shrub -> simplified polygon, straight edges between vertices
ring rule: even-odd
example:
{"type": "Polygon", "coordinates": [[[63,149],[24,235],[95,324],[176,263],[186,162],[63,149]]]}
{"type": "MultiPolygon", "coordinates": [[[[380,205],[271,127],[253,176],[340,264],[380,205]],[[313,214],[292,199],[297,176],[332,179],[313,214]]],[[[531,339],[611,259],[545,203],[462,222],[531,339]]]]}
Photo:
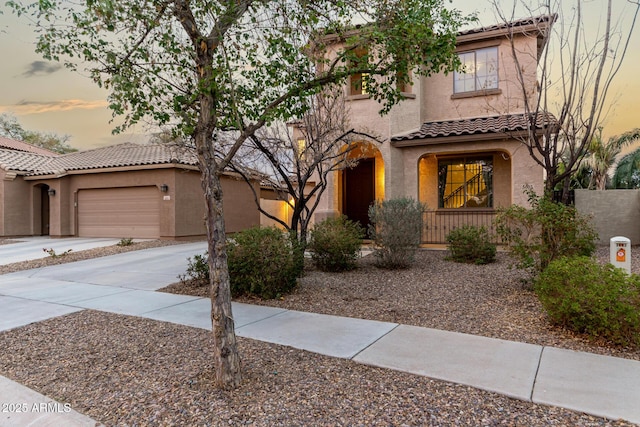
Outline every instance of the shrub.
{"type": "Polygon", "coordinates": [[[597,235],[588,217],[578,213],[574,207],[555,202],[546,197],[538,197],[531,188],[525,189],[531,205],[530,209],[515,205],[500,211],[496,219],[496,229],[502,240],[507,243],[511,254],[517,261],[516,267],[531,271],[534,275],[542,271],[554,260],[562,256],[591,256],[595,250],[595,242],[597,235]]]}
{"type": "Polygon", "coordinates": [[[117,247],[118,246],[124,247],[133,245],[133,238],[123,238],[117,243],[117,247]]]}
{"type": "Polygon", "coordinates": [[[245,294],[257,296],[264,299],[272,299],[288,293],[295,288],[299,270],[294,247],[288,235],[275,227],[263,228],[254,227],[235,234],[228,247],[228,263],[231,282],[231,292],[234,297],[245,294]]]}
{"type": "Polygon", "coordinates": [[[294,269],[296,277],[301,277],[304,272],[305,254],[306,242],[302,242],[295,231],[289,231],[289,237],[294,257],[294,269]]]}
{"type": "Polygon", "coordinates": [[[420,245],[422,224],[422,215],[425,209],[424,205],[410,198],[399,198],[382,201],[376,201],[369,209],[368,213],[370,222],[369,233],[376,247],[374,253],[377,265],[384,268],[406,268],[414,262],[416,252],[420,245]]]}
{"type": "Polygon", "coordinates": [[[487,264],[495,261],[496,251],[496,245],[492,243],[488,232],[485,227],[479,227],[466,225],[453,230],[449,233],[446,238],[451,259],[457,262],[473,263],[478,264],[487,264]]]}
{"type": "Polygon", "coordinates": [[[205,286],[209,285],[209,278],[208,253],[206,252],[201,255],[196,255],[187,258],[188,264],[185,275],[179,275],[178,278],[184,283],[191,283],[196,285],[205,286]]]}
{"type": "Polygon", "coordinates": [[[628,275],[625,271],[610,264],[601,265],[589,257],[573,257],[554,260],[538,277],[534,286],[538,296],[553,323],[566,327],[574,331],[587,334],[592,337],[601,337],[620,345],[640,345],[640,276],[634,274],[628,275]]]}
{"type": "Polygon", "coordinates": [[[72,249],[69,249],[65,251],[60,253],[56,253],[56,251],[52,248],[46,249],[48,248],[43,248],[43,251],[47,253],[51,258],[55,258],[62,257],[72,252],[72,249]]]}
{"type": "Polygon", "coordinates": [[[355,263],[358,257],[364,234],[363,228],[357,223],[349,220],[344,216],[333,218],[328,218],[314,226],[310,233],[310,241],[308,248],[311,252],[313,262],[319,269],[327,271],[342,271],[355,268],[355,263]]]}

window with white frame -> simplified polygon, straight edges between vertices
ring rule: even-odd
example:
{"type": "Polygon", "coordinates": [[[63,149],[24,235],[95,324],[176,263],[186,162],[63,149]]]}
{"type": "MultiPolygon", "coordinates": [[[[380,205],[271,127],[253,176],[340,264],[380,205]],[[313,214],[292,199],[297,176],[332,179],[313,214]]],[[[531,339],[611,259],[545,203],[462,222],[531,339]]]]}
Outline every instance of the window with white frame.
{"type": "Polygon", "coordinates": [[[461,70],[454,73],[454,94],[469,92],[484,91],[491,89],[498,89],[498,47],[490,47],[472,51],[464,52],[458,54],[461,62],[461,70]]]}

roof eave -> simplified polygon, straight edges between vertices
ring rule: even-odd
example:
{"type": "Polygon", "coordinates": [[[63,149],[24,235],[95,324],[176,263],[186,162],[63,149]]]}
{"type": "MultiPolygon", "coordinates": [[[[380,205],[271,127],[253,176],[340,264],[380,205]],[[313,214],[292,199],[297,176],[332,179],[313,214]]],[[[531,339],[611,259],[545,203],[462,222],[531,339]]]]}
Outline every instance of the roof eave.
{"type": "Polygon", "coordinates": [[[457,45],[492,39],[512,36],[518,34],[526,35],[527,34],[536,34],[537,38],[541,40],[543,45],[547,42],[550,27],[554,24],[557,19],[557,14],[540,17],[531,18],[531,22],[526,23],[522,25],[518,25],[518,21],[513,21],[505,24],[497,28],[479,28],[457,35],[457,45]]]}
{"type": "MultiPolygon", "coordinates": [[[[527,137],[530,131],[524,130],[518,131],[492,132],[445,136],[420,138],[391,141],[391,145],[398,148],[407,147],[422,146],[455,143],[475,142],[491,140],[502,140],[519,139],[527,137]]],[[[540,129],[537,133],[542,131],[540,129]]]]}
{"type": "Polygon", "coordinates": [[[23,179],[28,180],[55,179],[70,175],[77,175],[101,173],[121,172],[125,172],[141,170],[162,169],[168,169],[173,168],[199,171],[198,167],[194,165],[177,163],[164,163],[162,164],[150,164],[114,167],[94,168],[86,168],[70,170],[67,170],[62,173],[58,172],[38,175],[28,175],[23,179]]]}

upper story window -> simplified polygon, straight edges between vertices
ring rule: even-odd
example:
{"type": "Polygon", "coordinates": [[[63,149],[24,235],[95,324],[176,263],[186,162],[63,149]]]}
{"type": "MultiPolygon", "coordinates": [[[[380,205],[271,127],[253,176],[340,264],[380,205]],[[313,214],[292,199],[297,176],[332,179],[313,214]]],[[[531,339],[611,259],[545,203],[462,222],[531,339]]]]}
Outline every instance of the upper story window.
{"type": "Polygon", "coordinates": [[[363,95],[367,94],[367,80],[368,74],[364,73],[359,73],[351,75],[350,80],[350,95],[363,95]]]}
{"type": "Polygon", "coordinates": [[[296,157],[300,160],[305,160],[306,142],[307,141],[303,138],[299,138],[296,140],[295,147],[296,157]]]}
{"type": "Polygon", "coordinates": [[[406,71],[399,71],[397,74],[397,81],[398,79],[397,88],[402,93],[408,94],[412,93],[412,80],[410,72],[406,71]],[[401,81],[407,79],[403,82],[401,81]]]}
{"type": "MultiPolygon", "coordinates": [[[[349,95],[367,95],[367,83],[369,76],[367,73],[355,73],[350,76],[350,80],[349,95]]],[[[360,48],[355,51],[356,58],[358,59],[354,59],[350,65],[355,68],[361,68],[365,67],[368,62],[368,50],[364,48],[360,48]]]]}
{"type": "Polygon", "coordinates": [[[498,47],[490,47],[471,51],[459,53],[459,56],[462,67],[460,72],[454,72],[454,94],[480,91],[484,91],[492,89],[498,89],[498,47]]]}
{"type": "Polygon", "coordinates": [[[438,160],[438,208],[493,208],[493,161],[492,157],[470,158],[447,158],[438,160]]]}

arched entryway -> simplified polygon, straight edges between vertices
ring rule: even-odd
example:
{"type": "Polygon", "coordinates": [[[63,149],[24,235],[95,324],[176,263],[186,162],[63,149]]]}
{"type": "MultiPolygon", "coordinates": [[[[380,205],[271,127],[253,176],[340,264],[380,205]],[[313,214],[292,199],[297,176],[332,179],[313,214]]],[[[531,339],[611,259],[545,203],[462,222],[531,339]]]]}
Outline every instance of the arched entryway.
{"type": "Polygon", "coordinates": [[[342,213],[351,220],[358,222],[366,229],[369,223],[368,212],[369,208],[374,201],[384,199],[384,163],[380,151],[371,143],[363,142],[349,152],[349,157],[353,162],[353,166],[346,168],[342,171],[342,201],[342,213]]]}

